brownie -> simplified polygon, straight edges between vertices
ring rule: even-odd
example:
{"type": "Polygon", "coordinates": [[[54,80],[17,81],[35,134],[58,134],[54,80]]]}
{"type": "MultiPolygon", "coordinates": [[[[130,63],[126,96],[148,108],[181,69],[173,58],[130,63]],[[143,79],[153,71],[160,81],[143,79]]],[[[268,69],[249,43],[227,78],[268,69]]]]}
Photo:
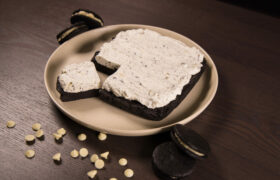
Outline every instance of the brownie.
{"type": "MultiPolygon", "coordinates": [[[[165,106],[157,108],[152,109],[147,107],[143,105],[137,101],[133,100],[128,100],[122,97],[118,97],[116,96],[111,92],[109,92],[104,89],[100,89],[99,93],[99,97],[110,104],[129,112],[147,119],[156,121],[161,120],[170,114],[183,100],[191,90],[197,82],[206,68],[207,66],[206,61],[204,58],[202,65],[203,65],[200,72],[192,76],[189,82],[189,83],[184,86],[181,94],[176,96],[176,99],[175,99],[165,106]]],[[[98,53],[97,51],[91,61],[95,64],[97,70],[109,75],[114,73],[117,70],[113,70],[106,67],[98,63],[95,58],[98,53]]]]}
{"type": "Polygon", "coordinates": [[[117,71],[117,69],[111,69],[98,63],[95,58],[99,53],[101,51],[96,51],[91,61],[94,63],[97,70],[104,73],[108,75],[110,75],[117,71]]]}
{"type": "Polygon", "coordinates": [[[81,99],[93,97],[98,96],[99,92],[99,89],[94,89],[86,91],[75,93],[73,93],[65,92],[61,86],[59,82],[58,77],[57,79],[56,88],[59,93],[61,94],[60,99],[65,102],[67,101],[71,101],[81,99]]]}

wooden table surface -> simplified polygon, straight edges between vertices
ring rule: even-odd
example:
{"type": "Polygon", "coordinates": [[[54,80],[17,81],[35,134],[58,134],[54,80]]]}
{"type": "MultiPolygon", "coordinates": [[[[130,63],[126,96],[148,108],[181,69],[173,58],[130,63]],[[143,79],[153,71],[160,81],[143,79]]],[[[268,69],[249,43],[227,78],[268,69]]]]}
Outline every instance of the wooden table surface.
{"type": "Polygon", "coordinates": [[[134,180],[148,180],[157,179],[152,170],[151,163],[151,155],[154,148],[162,142],[168,140],[168,133],[142,137],[122,137],[109,135],[105,142],[101,142],[96,138],[97,132],[87,129],[64,116],[55,106],[50,99],[45,89],[43,77],[44,67],[50,55],[58,46],[55,38],[57,33],[69,25],[69,18],[73,10],[80,8],[87,8],[98,12],[103,18],[106,25],[129,23],[153,25],[173,30],[190,38],[202,46],[212,57],[217,67],[220,81],[217,94],[210,106],[197,118],[187,125],[195,130],[209,141],[212,151],[208,159],[198,162],[195,171],[187,179],[194,180],[217,179],[241,180],[246,179],[259,180],[268,179],[273,180],[280,179],[280,113],[279,109],[280,91],[279,66],[280,48],[279,44],[280,36],[280,22],[278,18],[219,1],[193,0],[188,1],[180,0],[136,0],[132,1],[118,0],[44,0],[40,1],[30,0],[21,1],[15,0],[1,0],[0,5],[0,180],[10,180],[88,179],[86,172],[94,168],[87,159],[72,159],[69,154],[72,149],[84,147],[88,148],[90,153],[99,153],[109,150],[111,158],[106,164],[106,169],[98,172],[99,180],[108,179],[114,176],[120,179],[127,179],[122,175],[124,168],[119,166],[117,162],[120,157],[128,158],[128,167],[135,171],[134,180]],[[30,125],[39,121],[46,133],[44,141],[38,141],[33,145],[29,146],[24,143],[24,136],[33,132],[30,125]],[[67,133],[62,144],[56,144],[51,134],[61,127],[65,127],[67,133]],[[62,152],[62,165],[53,164],[52,155],[57,152],[62,152]],[[36,150],[36,157],[30,160],[24,157],[24,151],[30,148],[36,150]],[[81,132],[87,133],[88,137],[87,142],[79,142],[75,136],[81,132]],[[14,120],[17,124],[15,128],[11,129],[6,128],[6,120],[14,120]]]}

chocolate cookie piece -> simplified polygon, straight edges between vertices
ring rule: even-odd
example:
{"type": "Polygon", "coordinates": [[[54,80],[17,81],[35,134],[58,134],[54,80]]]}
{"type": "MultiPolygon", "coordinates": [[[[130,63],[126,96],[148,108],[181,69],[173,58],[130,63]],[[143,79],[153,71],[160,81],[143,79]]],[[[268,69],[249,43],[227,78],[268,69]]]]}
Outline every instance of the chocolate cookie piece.
{"type": "Polygon", "coordinates": [[[188,128],[183,125],[179,124],[178,124],[174,126],[173,127],[171,131],[171,137],[172,139],[176,144],[179,148],[192,157],[196,159],[203,159],[207,157],[209,152],[210,152],[210,148],[209,145],[206,140],[199,135],[199,134],[192,130],[188,128]]]}
{"type": "Polygon", "coordinates": [[[79,10],[75,10],[72,14],[71,19],[70,19],[72,24],[74,24],[78,22],[83,22],[88,25],[90,29],[99,28],[97,27],[101,27],[105,24],[104,23],[102,19],[99,15],[92,11],[84,9],[77,9],[79,10]]]}
{"type": "Polygon", "coordinates": [[[70,39],[80,34],[89,30],[89,28],[85,23],[79,22],[81,23],[77,23],[67,28],[59,33],[56,37],[59,44],[61,44],[70,39]]]}
{"type": "Polygon", "coordinates": [[[167,180],[174,180],[182,178],[187,176],[191,174],[194,168],[195,162],[195,160],[178,149],[175,143],[170,141],[171,142],[166,142],[161,144],[157,146],[153,152],[152,158],[152,162],[155,173],[162,179],[167,180]]]}

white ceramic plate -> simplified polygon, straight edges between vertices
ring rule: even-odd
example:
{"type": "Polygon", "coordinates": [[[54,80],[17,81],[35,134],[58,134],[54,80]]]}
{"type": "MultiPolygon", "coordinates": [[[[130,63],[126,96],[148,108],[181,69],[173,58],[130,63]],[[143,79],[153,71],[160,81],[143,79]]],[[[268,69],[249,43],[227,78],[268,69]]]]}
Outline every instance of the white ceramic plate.
{"type": "MultiPolygon", "coordinates": [[[[127,136],[141,136],[155,134],[167,130],[173,125],[177,123],[185,124],[189,122],[199,115],[211,102],[216,92],[218,84],[218,77],[216,68],[210,56],[197,44],[188,38],[172,31],[162,28],[144,25],[126,24],[114,25],[92,30],[77,36],[66,42],[57,48],[50,57],[45,67],[44,80],[47,91],[52,100],[61,111],[75,121],[85,126],[94,130],[116,135],[127,136]],[[190,46],[194,46],[200,49],[204,53],[208,67],[201,77],[199,81],[183,101],[171,114],[161,121],[152,121],[144,119],[134,115],[110,105],[97,98],[91,98],[67,102],[62,102],[60,99],[60,95],[56,89],[56,84],[57,78],[63,67],[69,64],[85,61],[90,61],[95,51],[98,50],[103,43],[111,40],[120,31],[136,28],[147,28],[159,32],[159,33],[179,40],[190,46]]],[[[103,74],[99,73],[103,80],[107,77],[103,74]]]]}

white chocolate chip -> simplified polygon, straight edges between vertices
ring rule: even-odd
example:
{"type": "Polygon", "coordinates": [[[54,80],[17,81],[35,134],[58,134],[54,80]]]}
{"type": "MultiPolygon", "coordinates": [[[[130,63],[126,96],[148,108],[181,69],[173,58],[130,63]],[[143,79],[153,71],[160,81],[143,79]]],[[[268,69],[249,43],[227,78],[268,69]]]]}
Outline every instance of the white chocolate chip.
{"type": "Polygon", "coordinates": [[[82,133],[78,135],[78,140],[81,141],[85,141],[87,138],[86,134],[82,133]]]}
{"type": "Polygon", "coordinates": [[[64,136],[66,134],[66,130],[63,128],[61,128],[57,130],[58,131],[56,132],[62,136],[64,136]]]}
{"type": "Polygon", "coordinates": [[[62,135],[58,133],[53,133],[53,135],[55,139],[56,140],[60,140],[62,137],[62,135]]]}
{"type": "Polygon", "coordinates": [[[8,120],[6,124],[8,128],[12,128],[15,127],[16,123],[14,121],[10,120],[9,122],[8,120]]]}
{"type": "Polygon", "coordinates": [[[41,124],[40,123],[36,123],[32,125],[32,129],[35,131],[39,131],[37,130],[41,129],[41,124]]]}
{"type": "Polygon", "coordinates": [[[127,169],[124,171],[124,175],[128,178],[129,178],[133,177],[134,173],[132,169],[127,169]]]}
{"type": "Polygon", "coordinates": [[[99,158],[97,154],[93,154],[90,158],[90,161],[93,163],[95,163],[99,158]]]}
{"type": "Polygon", "coordinates": [[[101,169],[104,168],[105,164],[103,160],[101,159],[99,159],[95,161],[95,166],[97,169],[101,169]]]}
{"type": "Polygon", "coordinates": [[[38,129],[40,130],[36,131],[35,136],[38,138],[42,138],[44,135],[44,133],[42,129],[38,129]]]}
{"type": "Polygon", "coordinates": [[[77,158],[79,156],[79,152],[75,149],[73,150],[72,150],[70,154],[72,156],[70,157],[77,158]]]}
{"type": "Polygon", "coordinates": [[[56,153],[56,154],[52,156],[54,157],[52,157],[54,161],[60,161],[61,159],[61,153],[56,153]]]}
{"type": "Polygon", "coordinates": [[[35,155],[35,151],[33,150],[28,150],[25,152],[25,156],[30,159],[34,157],[35,155]]]}
{"type": "Polygon", "coordinates": [[[105,152],[99,155],[102,157],[107,160],[108,159],[109,151],[105,152]]]}
{"type": "Polygon", "coordinates": [[[111,178],[108,180],[117,180],[117,178],[111,178]]]}
{"type": "Polygon", "coordinates": [[[84,158],[88,156],[88,150],[85,148],[81,148],[79,152],[80,156],[84,158]]]}
{"type": "Polygon", "coordinates": [[[26,135],[25,137],[25,141],[28,142],[33,142],[35,140],[35,136],[33,135],[26,135]]]}
{"type": "Polygon", "coordinates": [[[127,164],[127,159],[123,158],[122,157],[119,161],[119,164],[122,166],[126,166],[127,164]]]}
{"type": "Polygon", "coordinates": [[[104,133],[99,133],[98,138],[100,141],[105,141],[107,139],[107,135],[104,133]]]}
{"type": "Polygon", "coordinates": [[[88,177],[92,179],[96,176],[97,172],[97,170],[92,170],[88,172],[87,173],[88,177]]]}

